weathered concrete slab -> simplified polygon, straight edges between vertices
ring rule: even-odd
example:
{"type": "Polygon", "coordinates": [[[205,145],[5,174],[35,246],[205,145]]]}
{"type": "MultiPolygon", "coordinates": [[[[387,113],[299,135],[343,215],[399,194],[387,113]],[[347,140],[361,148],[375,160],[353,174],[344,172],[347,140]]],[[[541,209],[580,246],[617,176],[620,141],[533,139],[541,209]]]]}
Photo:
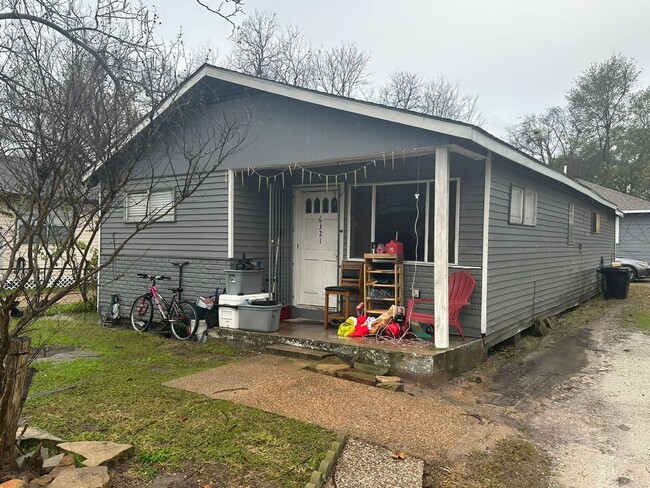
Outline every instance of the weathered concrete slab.
{"type": "Polygon", "coordinates": [[[57,447],[64,451],[79,455],[85,458],[84,465],[89,467],[94,466],[104,466],[117,461],[131,452],[134,446],[126,444],[121,444],[105,441],[81,441],[77,442],[60,443],[57,447]]]}
{"type": "Polygon", "coordinates": [[[358,362],[353,362],[353,370],[357,371],[375,376],[382,376],[388,374],[389,367],[383,366],[377,364],[373,364],[358,362]]]}
{"type": "Polygon", "coordinates": [[[314,349],[283,344],[275,344],[266,346],[266,351],[270,353],[275,354],[299,358],[317,360],[332,356],[331,352],[314,349]]]}
{"type": "Polygon", "coordinates": [[[49,488],[110,488],[112,485],[107,466],[94,466],[82,468],[65,470],[60,473],[49,486],[49,488]]]}

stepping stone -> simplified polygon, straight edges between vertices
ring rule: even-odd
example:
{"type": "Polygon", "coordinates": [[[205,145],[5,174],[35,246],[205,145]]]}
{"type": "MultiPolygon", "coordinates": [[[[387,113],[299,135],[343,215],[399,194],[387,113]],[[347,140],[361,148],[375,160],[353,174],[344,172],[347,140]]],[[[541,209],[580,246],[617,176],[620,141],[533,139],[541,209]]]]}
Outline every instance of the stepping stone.
{"type": "Polygon", "coordinates": [[[400,383],[401,381],[401,377],[397,376],[385,376],[379,375],[377,376],[376,377],[376,381],[379,383],[400,383]]]}
{"type": "Polygon", "coordinates": [[[274,344],[265,347],[266,351],[273,354],[281,355],[299,358],[303,359],[320,360],[334,355],[331,353],[326,351],[316,350],[304,347],[300,347],[283,344],[274,344]]]}
{"type": "Polygon", "coordinates": [[[18,427],[16,435],[16,438],[22,434],[21,440],[21,444],[26,443],[36,443],[41,442],[44,447],[55,447],[59,443],[64,442],[64,440],[53,435],[42,429],[31,427],[27,427],[23,434],[23,427],[18,427]]]}
{"type": "Polygon", "coordinates": [[[376,386],[380,388],[389,390],[397,392],[403,392],[404,390],[404,385],[401,383],[394,383],[386,382],[384,383],[378,383],[376,386]]]}
{"type": "Polygon", "coordinates": [[[371,386],[375,386],[375,376],[373,375],[357,371],[341,371],[338,375],[339,378],[371,386]]]}
{"type": "Polygon", "coordinates": [[[382,376],[388,374],[388,368],[380,365],[363,363],[358,362],[354,362],[353,367],[354,370],[357,371],[375,376],[382,376]]]}
{"type": "Polygon", "coordinates": [[[64,457],[64,453],[60,453],[60,454],[50,457],[44,460],[43,465],[43,470],[47,473],[51,472],[55,467],[57,467],[64,457]]]}
{"type": "Polygon", "coordinates": [[[60,473],[49,486],[49,488],[109,488],[111,485],[111,480],[106,466],[94,466],[82,468],[65,470],[60,473]]]}
{"type": "Polygon", "coordinates": [[[320,361],[316,361],[311,363],[304,368],[308,370],[321,373],[329,375],[335,376],[338,372],[350,369],[350,366],[345,362],[339,358],[335,356],[324,359],[320,361]]]}
{"type": "Polygon", "coordinates": [[[17,479],[12,479],[0,484],[0,488],[28,488],[28,484],[25,481],[17,479]]]}
{"type": "Polygon", "coordinates": [[[85,458],[84,466],[104,466],[120,459],[132,451],[133,446],[126,444],[121,444],[105,441],[82,441],[78,442],[71,442],[58,444],[58,448],[64,451],[80,455],[85,458]]]}

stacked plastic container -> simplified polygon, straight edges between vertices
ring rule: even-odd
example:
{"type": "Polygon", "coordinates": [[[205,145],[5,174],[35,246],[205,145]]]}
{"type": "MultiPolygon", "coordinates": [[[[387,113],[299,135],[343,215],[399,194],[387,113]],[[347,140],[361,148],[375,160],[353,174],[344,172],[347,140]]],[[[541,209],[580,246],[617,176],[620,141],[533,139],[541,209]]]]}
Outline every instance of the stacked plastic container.
{"type": "Polygon", "coordinates": [[[221,327],[263,332],[274,332],[278,330],[281,305],[269,301],[269,294],[265,292],[261,293],[263,270],[230,270],[225,272],[226,276],[226,294],[219,295],[219,326],[221,327]]]}

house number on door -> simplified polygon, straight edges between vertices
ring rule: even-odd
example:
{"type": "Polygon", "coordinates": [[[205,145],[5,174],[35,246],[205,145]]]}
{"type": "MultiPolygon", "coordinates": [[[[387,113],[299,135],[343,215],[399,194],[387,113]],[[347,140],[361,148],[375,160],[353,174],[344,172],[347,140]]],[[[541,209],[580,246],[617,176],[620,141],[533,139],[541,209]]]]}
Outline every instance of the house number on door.
{"type": "Polygon", "coordinates": [[[322,240],[323,230],[322,232],[323,227],[322,220],[322,216],[319,216],[318,220],[319,224],[319,244],[322,244],[322,240]]]}

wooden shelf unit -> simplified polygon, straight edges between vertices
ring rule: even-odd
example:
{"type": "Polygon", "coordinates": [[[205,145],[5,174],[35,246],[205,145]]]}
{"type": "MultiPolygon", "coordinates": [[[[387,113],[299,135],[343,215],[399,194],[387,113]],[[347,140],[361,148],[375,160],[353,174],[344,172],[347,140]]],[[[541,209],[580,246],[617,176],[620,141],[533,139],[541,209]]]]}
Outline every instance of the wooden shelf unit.
{"type": "Polygon", "coordinates": [[[364,303],[364,315],[380,315],[388,310],[391,305],[403,306],[403,254],[376,253],[366,253],[364,256],[364,291],[363,295],[364,303]],[[389,294],[385,297],[378,297],[372,298],[373,291],[383,292],[389,294]]]}

